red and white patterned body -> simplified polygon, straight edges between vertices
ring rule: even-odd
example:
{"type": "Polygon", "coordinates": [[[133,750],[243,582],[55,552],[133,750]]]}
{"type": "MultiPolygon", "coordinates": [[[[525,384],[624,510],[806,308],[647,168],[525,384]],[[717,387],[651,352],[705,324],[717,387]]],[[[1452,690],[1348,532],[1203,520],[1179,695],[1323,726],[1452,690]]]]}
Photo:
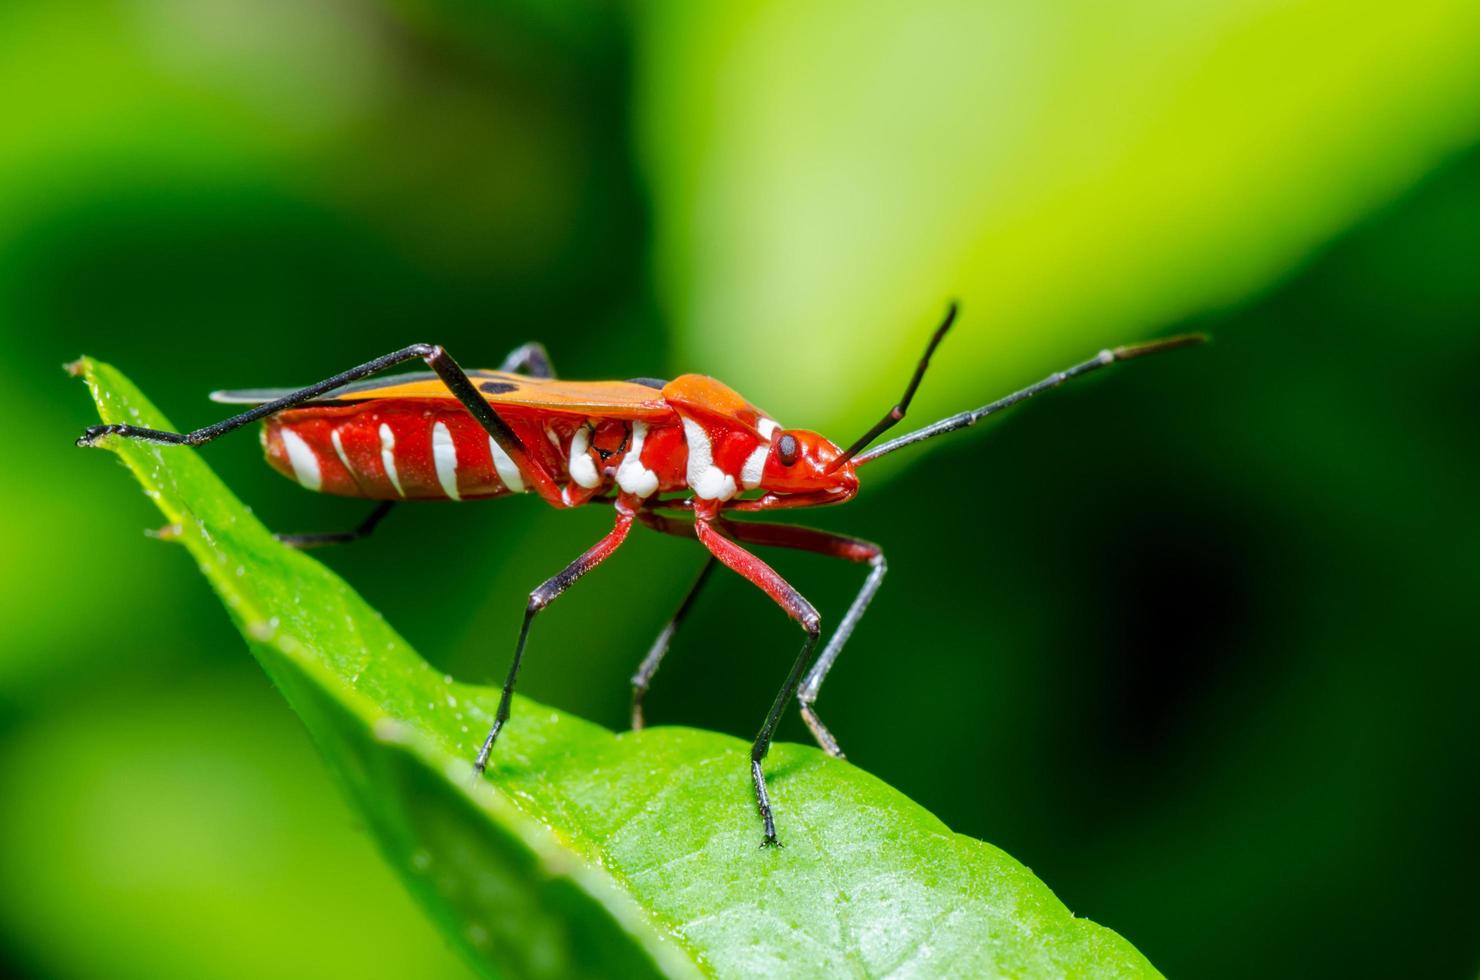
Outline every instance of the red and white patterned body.
{"type": "Polygon", "coordinates": [[[377,386],[348,389],[319,402],[277,413],[266,420],[262,439],[269,464],[308,489],[338,495],[384,500],[417,499],[471,500],[535,490],[556,506],[577,506],[591,499],[619,494],[637,502],[661,494],[686,492],[718,506],[754,489],[774,494],[823,494],[839,502],[856,493],[857,481],[848,463],[828,474],[825,467],[839,452],[834,444],[810,432],[787,432],[729,388],[706,376],[684,375],[658,389],[625,382],[549,382],[493,372],[475,372],[492,408],[522,442],[521,452],[508,453],[459,402],[432,382],[389,379],[377,386]]]}

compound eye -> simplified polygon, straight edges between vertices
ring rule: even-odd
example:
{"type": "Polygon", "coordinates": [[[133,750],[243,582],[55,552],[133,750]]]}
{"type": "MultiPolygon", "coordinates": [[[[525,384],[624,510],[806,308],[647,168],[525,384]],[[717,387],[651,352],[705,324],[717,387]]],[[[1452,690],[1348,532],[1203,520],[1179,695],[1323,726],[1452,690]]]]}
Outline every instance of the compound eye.
{"type": "Polygon", "coordinates": [[[792,466],[797,462],[799,451],[799,445],[795,437],[789,434],[782,434],[777,443],[778,460],[782,466],[788,467],[792,466]]]}

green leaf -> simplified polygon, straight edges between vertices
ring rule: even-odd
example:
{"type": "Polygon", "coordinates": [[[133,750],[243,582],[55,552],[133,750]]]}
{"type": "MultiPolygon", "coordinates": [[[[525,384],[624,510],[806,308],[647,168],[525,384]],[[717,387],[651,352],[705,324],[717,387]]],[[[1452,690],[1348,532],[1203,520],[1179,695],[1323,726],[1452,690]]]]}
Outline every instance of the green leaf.
{"type": "MultiPolygon", "coordinates": [[[[783,849],[764,849],[748,780],[748,744],[716,733],[674,728],[619,734],[520,698],[486,779],[476,779],[469,762],[492,717],[497,689],[465,685],[435,672],[346,584],[308,556],[280,546],[191,450],[112,439],[104,441],[133,471],[224,602],[259,661],[305,722],[393,866],[448,937],[487,973],[525,976],[882,975],[1156,976],[1156,971],[1131,945],[1109,930],[1071,914],[1025,867],[991,845],[953,834],[931,815],[864,771],[804,746],[778,744],[768,761],[783,849]]],[[[74,366],[88,381],[103,421],[172,427],[115,369],[86,359],[74,366]]]]}

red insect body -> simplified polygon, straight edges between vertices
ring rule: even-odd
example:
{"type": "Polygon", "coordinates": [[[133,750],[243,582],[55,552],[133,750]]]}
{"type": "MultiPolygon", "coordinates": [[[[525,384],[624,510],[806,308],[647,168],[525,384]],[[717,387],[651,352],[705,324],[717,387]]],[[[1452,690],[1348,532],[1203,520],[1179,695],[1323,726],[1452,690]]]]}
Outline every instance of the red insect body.
{"type": "Polygon", "coordinates": [[[840,453],[835,444],[809,431],[786,432],[793,455],[784,457],[775,450],[784,430],[734,391],[709,377],[686,375],[647,395],[640,419],[620,397],[610,399],[610,415],[603,414],[602,396],[612,387],[609,383],[560,383],[560,392],[580,394],[579,412],[532,402],[543,386],[535,378],[504,382],[488,403],[524,445],[517,459],[505,451],[461,404],[446,397],[407,397],[407,385],[388,378],[383,386],[346,393],[345,397],[279,412],[265,420],[264,447],[271,466],[313,491],[375,499],[483,499],[533,489],[557,506],[570,507],[616,491],[637,502],[656,494],[688,491],[701,500],[725,502],[751,489],[773,494],[823,493],[825,503],[851,498],[858,485],[850,465],[828,474],[825,467],[840,453]]]}
{"type": "Polygon", "coordinates": [[[346,407],[317,407],[287,411],[266,420],[263,436],[267,459],[276,470],[310,488],[334,495],[379,499],[479,499],[499,496],[525,489],[521,483],[512,486],[500,477],[488,436],[479,423],[456,403],[449,405],[408,400],[389,400],[346,407]],[[437,444],[445,440],[455,453],[457,479],[450,494],[438,475],[437,444]]]}

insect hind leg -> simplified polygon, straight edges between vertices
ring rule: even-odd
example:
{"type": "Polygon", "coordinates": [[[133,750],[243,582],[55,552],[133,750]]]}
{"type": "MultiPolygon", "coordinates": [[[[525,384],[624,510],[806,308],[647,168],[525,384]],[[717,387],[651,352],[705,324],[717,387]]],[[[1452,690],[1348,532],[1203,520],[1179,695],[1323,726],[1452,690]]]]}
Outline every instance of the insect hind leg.
{"type": "Polygon", "coordinates": [[[348,531],[335,532],[281,534],[273,535],[280,542],[295,549],[306,549],[351,542],[369,537],[397,502],[388,500],[380,503],[366,518],[360,525],[348,531]]]}
{"type": "Polygon", "coordinates": [[[508,354],[498,369],[503,372],[523,374],[530,377],[540,379],[552,379],[556,377],[550,357],[544,346],[538,342],[528,342],[516,348],[508,354]]]}
{"type": "Polygon", "coordinates": [[[423,343],[413,345],[364,363],[334,376],[211,425],[185,433],[170,432],[125,424],[108,424],[89,427],[77,441],[78,446],[91,447],[104,437],[114,436],[167,445],[199,446],[246,425],[287,409],[302,405],[351,383],[407,361],[421,359],[435,372],[448,389],[489,435],[516,463],[542,497],[556,506],[563,506],[560,489],[551,473],[538,458],[527,452],[520,438],[497,414],[477,390],[465,372],[441,346],[423,343]]]}
{"type": "Polygon", "coordinates": [[[89,427],[77,441],[78,446],[90,447],[106,436],[118,436],[156,444],[199,446],[246,425],[286,409],[306,403],[348,384],[402,363],[420,358],[435,368],[434,360],[450,359],[438,345],[415,344],[367,362],[283,397],[257,405],[246,411],[216,423],[185,433],[178,433],[125,424],[106,424],[89,427]]]}

